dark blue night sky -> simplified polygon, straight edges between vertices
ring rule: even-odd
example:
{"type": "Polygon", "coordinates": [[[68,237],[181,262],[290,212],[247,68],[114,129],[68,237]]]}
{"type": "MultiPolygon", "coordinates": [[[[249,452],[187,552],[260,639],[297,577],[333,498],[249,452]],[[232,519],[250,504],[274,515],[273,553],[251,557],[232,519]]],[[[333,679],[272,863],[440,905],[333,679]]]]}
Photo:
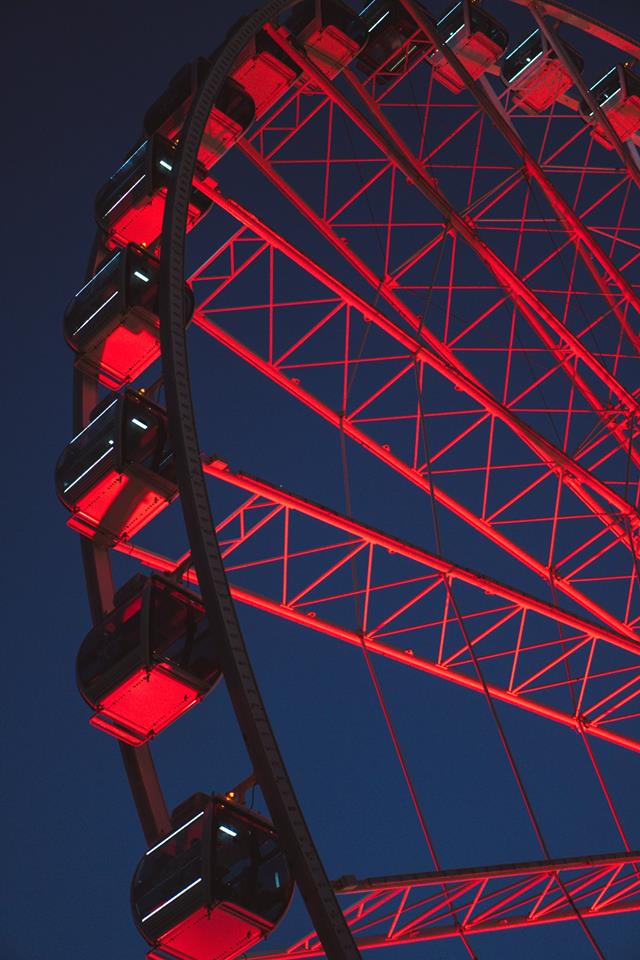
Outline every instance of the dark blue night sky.
{"type": "MultiPolygon", "coordinates": [[[[54,492],[53,466],[71,432],[71,353],[62,336],[62,313],[82,282],[94,233],[93,196],[140,135],[142,115],[181,64],[215,48],[235,20],[255,6],[253,0],[231,3],[81,4],[72,0],[57,7],[24,0],[5,13],[5,179],[3,384],[6,434],[3,477],[5,651],[4,858],[0,955],[10,960],[135,960],[146,950],[130,919],[128,885],[144,844],[115,744],[87,724],[87,708],[75,690],[75,653],[90,624],[78,545],[54,492]]],[[[259,680],[293,780],[330,876],[391,874],[432,868],[360,651],[249,608],[240,609],[241,619],[259,680]]],[[[452,867],[535,859],[541,856],[483,698],[461,688],[384,660],[377,664],[382,687],[443,865],[452,867]]],[[[202,447],[242,469],[344,511],[340,453],[335,432],[195,330],[193,371],[202,447]]],[[[499,710],[549,847],[556,857],[621,850],[620,841],[587,757],[575,733],[523,712],[499,710]]],[[[170,808],[195,791],[227,790],[249,774],[249,763],[223,685],[206,702],[164,733],[153,750],[170,808]]],[[[349,452],[355,515],[372,525],[433,550],[432,520],[428,497],[396,479],[391,482],[382,466],[356,447],[349,452]]],[[[589,958],[594,955],[576,923],[477,937],[474,944],[479,960],[589,958]]],[[[601,743],[595,746],[632,849],[640,848],[638,755],[601,743]]],[[[444,553],[500,579],[510,579],[510,562],[486,549],[457,521],[442,520],[444,553]]],[[[592,928],[609,960],[640,958],[640,913],[596,920],[592,928]]],[[[285,222],[256,177],[239,165],[234,186],[254,208],[303,245],[300,221],[285,222]]],[[[637,0],[574,0],[585,11],[640,37],[637,0]]],[[[140,542],[176,558],[186,545],[176,504],[140,542]]],[[[466,950],[456,939],[405,948],[410,960],[462,960],[466,950]]],[[[269,947],[291,942],[309,928],[298,900],[269,947]]],[[[523,10],[496,0],[494,12],[513,23],[512,40],[528,22],[523,10]]],[[[218,518],[238,502],[238,494],[212,485],[214,513],[218,518]]],[[[307,295],[298,273],[282,271],[293,298],[307,295]]],[[[118,557],[115,574],[123,580],[137,568],[118,557]]],[[[588,65],[589,80],[607,69],[604,61],[588,65]]],[[[630,367],[624,376],[637,385],[637,373],[630,367]]],[[[535,579],[517,585],[534,590],[535,579]]]]}

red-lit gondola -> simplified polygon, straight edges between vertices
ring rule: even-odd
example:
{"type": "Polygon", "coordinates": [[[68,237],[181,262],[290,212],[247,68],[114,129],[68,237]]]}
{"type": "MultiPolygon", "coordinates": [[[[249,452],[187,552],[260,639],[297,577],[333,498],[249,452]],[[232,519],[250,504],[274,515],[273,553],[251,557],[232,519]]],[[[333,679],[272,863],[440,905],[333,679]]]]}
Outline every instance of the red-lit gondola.
{"type": "MultiPolygon", "coordinates": [[[[255,115],[255,106],[251,97],[235,80],[226,77],[214,107],[208,117],[198,154],[198,160],[206,169],[210,169],[234,144],[253,122],[255,115]]],[[[178,138],[196,92],[204,82],[211,67],[211,62],[202,57],[192,63],[186,64],[172,79],[167,90],[148,110],[144,119],[144,130],[149,137],[156,133],[172,141],[178,138]]]]}
{"type": "Polygon", "coordinates": [[[298,43],[302,44],[305,52],[318,68],[330,78],[335,78],[343,68],[349,65],[358,54],[366,42],[368,34],[366,25],[343,0],[323,0],[318,4],[313,0],[305,0],[295,8],[287,26],[298,43]]]}
{"type": "Polygon", "coordinates": [[[84,639],[77,657],[77,681],[80,692],[94,712],[90,723],[127,743],[141,744],[158,733],[201,699],[218,682],[220,671],[215,646],[201,602],[197,595],[158,575],[148,578],[137,575],[120,590],[116,597],[116,606],[84,639]]]}
{"type": "MultiPolygon", "coordinates": [[[[473,0],[460,0],[435,23],[443,42],[453,50],[473,79],[478,79],[495,65],[508,46],[509,36],[506,28],[473,0]]],[[[457,73],[448,63],[445,57],[436,49],[429,55],[437,80],[454,93],[459,93],[464,85],[457,73]]]]}
{"type": "MultiPolygon", "coordinates": [[[[557,56],[542,32],[536,29],[517,45],[504,59],[501,71],[502,80],[510,88],[514,100],[524,109],[532,113],[540,113],[551,107],[573,84],[573,79],[568,69],[557,56]]],[[[582,72],[584,61],[580,54],[566,42],[562,41],[563,47],[569,59],[572,60],[578,70],[582,72]]]]}
{"type": "MultiPolygon", "coordinates": [[[[590,88],[591,93],[620,139],[625,142],[640,134],[640,77],[630,69],[627,64],[617,64],[590,88]]],[[[608,149],[612,149],[612,144],[608,132],[583,99],[580,105],[580,111],[585,120],[592,125],[592,136],[608,149]]]]}
{"type": "MultiPolygon", "coordinates": [[[[93,376],[110,389],[117,389],[137,378],[160,355],[159,332],[159,261],[143,249],[134,245],[130,245],[111,256],[95,275],[74,297],[65,311],[64,322],[65,338],[77,355],[76,364],[81,370],[93,376]]],[[[186,321],[193,314],[193,294],[189,286],[185,284],[186,321]]]]}
{"type": "Polygon", "coordinates": [[[184,960],[231,960],[268,935],[280,920],[289,905],[293,892],[291,872],[272,825],[266,820],[247,808],[217,795],[196,794],[173,812],[172,830],[149,850],[139,864],[132,883],[132,907],[137,928],[161,955],[151,951],[150,956],[166,955],[184,960]]]}
{"type": "MultiPolygon", "coordinates": [[[[106,234],[106,244],[109,249],[133,243],[146,247],[153,248],[160,238],[168,185],[173,168],[176,144],[159,135],[154,135],[137,148],[98,192],[95,204],[95,214],[98,225],[106,234]]],[[[213,201],[193,186],[188,213],[187,229],[192,229],[209,210],[213,201]]]]}
{"type": "MultiPolygon", "coordinates": [[[[376,75],[376,83],[383,86],[396,77],[404,73],[432,47],[420,33],[416,23],[398,0],[373,0],[362,9],[359,15],[367,30],[367,40],[357,59],[359,67],[366,76],[376,75]]],[[[419,2],[415,4],[435,27],[435,21],[419,2]]]]}
{"type": "Polygon", "coordinates": [[[65,448],[56,466],[56,484],[59,498],[72,513],[68,525],[99,544],[111,546],[132,536],[161,511],[177,496],[174,456],[169,446],[167,418],[165,410],[142,395],[127,389],[123,394],[107,397],[94,411],[89,423],[65,448]]]}
{"type": "MultiPolygon", "coordinates": [[[[247,44],[229,72],[229,77],[242,87],[253,101],[257,120],[289,90],[301,73],[300,69],[264,31],[258,31],[247,44]]],[[[226,37],[231,36],[247,18],[242,16],[230,29],[226,37]]],[[[210,54],[209,61],[214,62],[225,45],[224,43],[210,54]]]]}

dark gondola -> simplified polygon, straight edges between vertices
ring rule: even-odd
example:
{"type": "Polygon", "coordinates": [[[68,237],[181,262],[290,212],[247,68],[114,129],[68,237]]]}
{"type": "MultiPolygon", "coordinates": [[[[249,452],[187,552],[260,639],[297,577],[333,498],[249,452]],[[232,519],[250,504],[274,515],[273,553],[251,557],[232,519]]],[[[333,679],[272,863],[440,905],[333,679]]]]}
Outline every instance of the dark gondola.
{"type": "MultiPolygon", "coordinates": [[[[432,47],[425,40],[415,22],[398,0],[373,0],[362,9],[359,16],[367,28],[367,40],[357,59],[361,71],[368,77],[375,73],[377,84],[385,85],[395,78],[407,72],[432,47]]],[[[418,7],[435,27],[435,21],[422,5],[417,3],[418,7]]]]}
{"type": "Polygon", "coordinates": [[[268,935],[285,913],[294,891],[291,873],[271,823],[249,809],[217,795],[196,794],[173,812],[171,832],[149,850],[138,866],[132,884],[132,907],[136,925],[148,942],[165,954],[185,960],[231,960],[268,935]]]}
{"type": "MultiPolygon", "coordinates": [[[[234,79],[226,78],[207,121],[198,154],[198,160],[206,169],[210,169],[237,141],[253,122],[255,115],[255,106],[251,97],[234,79]]],[[[211,62],[202,57],[192,63],[186,64],[172,79],[167,90],[148,110],[144,119],[144,127],[147,138],[157,133],[172,141],[178,138],[194,97],[204,82],[211,67],[211,62]]]]}
{"type": "MultiPolygon", "coordinates": [[[[300,69],[264,31],[258,31],[246,45],[232,66],[229,75],[251,98],[254,104],[255,117],[259,118],[271,108],[292,86],[301,73],[300,69]]],[[[228,41],[247,18],[242,16],[230,29],[227,34],[227,40],[210,55],[209,60],[214,63],[228,41]]]]}
{"type": "MultiPolygon", "coordinates": [[[[505,27],[478,4],[472,0],[460,0],[436,22],[436,27],[442,39],[455,53],[474,80],[478,79],[492,68],[508,46],[509,36],[505,27]]],[[[460,93],[464,85],[457,73],[448,63],[440,51],[435,50],[429,55],[437,80],[454,93],[460,93]]]]}
{"type": "MultiPolygon", "coordinates": [[[[640,77],[630,69],[627,64],[618,64],[612,68],[589,89],[591,93],[621,140],[625,142],[640,134],[640,77]]],[[[592,136],[608,149],[612,149],[612,143],[607,131],[585,101],[581,100],[580,111],[584,119],[592,125],[592,136]]]]}
{"type": "Polygon", "coordinates": [[[73,513],[68,522],[69,526],[102,545],[112,545],[131,537],[170,503],[177,494],[174,457],[168,442],[168,428],[166,411],[142,395],[128,390],[121,394],[108,396],[95,410],[89,423],[65,448],[56,466],[56,488],[61,501],[73,513]]]}
{"type": "MultiPolygon", "coordinates": [[[[129,245],[111,256],[95,275],[73,298],[65,311],[64,320],[65,338],[77,355],[76,365],[111,389],[117,389],[135,379],[160,355],[159,332],[159,261],[141,247],[129,245]]],[[[191,319],[194,303],[192,289],[185,284],[186,320],[191,319]]]]}
{"type": "Polygon", "coordinates": [[[127,743],[139,745],[157,734],[196,703],[213,688],[221,675],[214,643],[201,602],[197,595],[158,575],[148,578],[137,575],[117,593],[115,609],[88,633],[81,646],[77,658],[77,681],[80,692],[94,712],[90,723],[127,743]]]}
{"type": "MultiPolygon", "coordinates": [[[[173,168],[176,144],[159,135],[154,135],[138,147],[99,191],[95,203],[95,213],[97,224],[106,233],[106,246],[111,249],[131,243],[153,248],[160,238],[168,186],[173,168]]],[[[203,193],[193,186],[188,213],[187,229],[191,230],[209,210],[213,202],[203,193]]]]}
{"type": "Polygon", "coordinates": [[[331,79],[335,78],[341,70],[353,61],[367,40],[367,28],[365,24],[343,0],[322,0],[318,6],[315,0],[304,0],[294,10],[288,22],[287,27],[313,63],[331,79]]]}
{"type": "MultiPolygon", "coordinates": [[[[509,87],[516,102],[526,110],[532,113],[540,113],[551,107],[573,84],[573,80],[568,70],[557,56],[540,30],[536,30],[521,41],[503,60],[501,74],[503,82],[509,87]]],[[[566,42],[562,41],[563,48],[578,70],[582,72],[584,61],[580,54],[566,42]]]]}

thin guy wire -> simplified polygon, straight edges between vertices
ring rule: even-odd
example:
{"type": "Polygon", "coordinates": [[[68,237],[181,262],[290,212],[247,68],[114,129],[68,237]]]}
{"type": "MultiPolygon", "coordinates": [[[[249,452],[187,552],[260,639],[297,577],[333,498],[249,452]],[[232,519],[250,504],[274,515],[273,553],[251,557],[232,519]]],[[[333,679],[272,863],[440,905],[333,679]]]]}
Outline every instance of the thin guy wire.
{"type": "MultiPolygon", "coordinates": [[[[451,605],[463,636],[478,679],[483,689],[484,695],[521,796],[540,847],[546,859],[551,859],[549,850],[513,754],[503,725],[488,686],[453,593],[453,588],[449,578],[445,577],[444,582],[451,605]]],[[[419,379],[416,360],[414,367],[420,412],[421,432],[425,450],[426,466],[429,486],[437,554],[442,557],[442,540],[432,474],[431,462],[419,379]]],[[[600,960],[607,960],[605,956],[590,930],[564,882],[556,870],[554,877],[576,917],[587,939],[600,960]]]]}
{"type": "MultiPolygon", "coordinates": [[[[364,635],[363,620],[359,596],[359,582],[356,560],[353,556],[350,562],[354,592],[354,603],[362,653],[382,713],[408,790],[431,858],[436,870],[440,871],[441,867],[419,798],[402,749],[373,663],[367,647],[364,635]]],[[[341,417],[340,441],[342,461],[345,504],[347,515],[352,518],[352,510],[345,435],[341,417]]],[[[472,948],[464,931],[461,927],[455,910],[450,907],[457,932],[471,960],[478,960],[477,955],[472,948]]],[[[447,883],[441,883],[443,893],[447,899],[449,895],[447,883]]]]}

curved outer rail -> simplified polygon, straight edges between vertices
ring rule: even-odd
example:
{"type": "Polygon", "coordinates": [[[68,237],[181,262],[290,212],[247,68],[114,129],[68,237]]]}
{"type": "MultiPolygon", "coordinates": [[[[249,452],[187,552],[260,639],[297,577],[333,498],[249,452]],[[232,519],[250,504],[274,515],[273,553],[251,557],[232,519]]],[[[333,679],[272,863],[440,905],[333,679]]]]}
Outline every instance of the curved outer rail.
{"type": "Polygon", "coordinates": [[[180,492],[184,518],[207,615],[220,641],[221,662],[227,686],[250,756],[276,828],[312,920],[328,957],[334,960],[357,958],[359,953],[320,860],[289,777],[256,682],[229,589],[211,515],[211,509],[203,475],[190,386],[184,319],[184,258],[187,210],[198,150],[208,116],[223,81],[240,52],[257,31],[292,5],[292,0],[273,0],[247,18],[226,44],[193,102],[183,129],[174,176],[169,187],[162,234],[160,305],[162,360],[171,439],[176,456],[180,492]]]}

